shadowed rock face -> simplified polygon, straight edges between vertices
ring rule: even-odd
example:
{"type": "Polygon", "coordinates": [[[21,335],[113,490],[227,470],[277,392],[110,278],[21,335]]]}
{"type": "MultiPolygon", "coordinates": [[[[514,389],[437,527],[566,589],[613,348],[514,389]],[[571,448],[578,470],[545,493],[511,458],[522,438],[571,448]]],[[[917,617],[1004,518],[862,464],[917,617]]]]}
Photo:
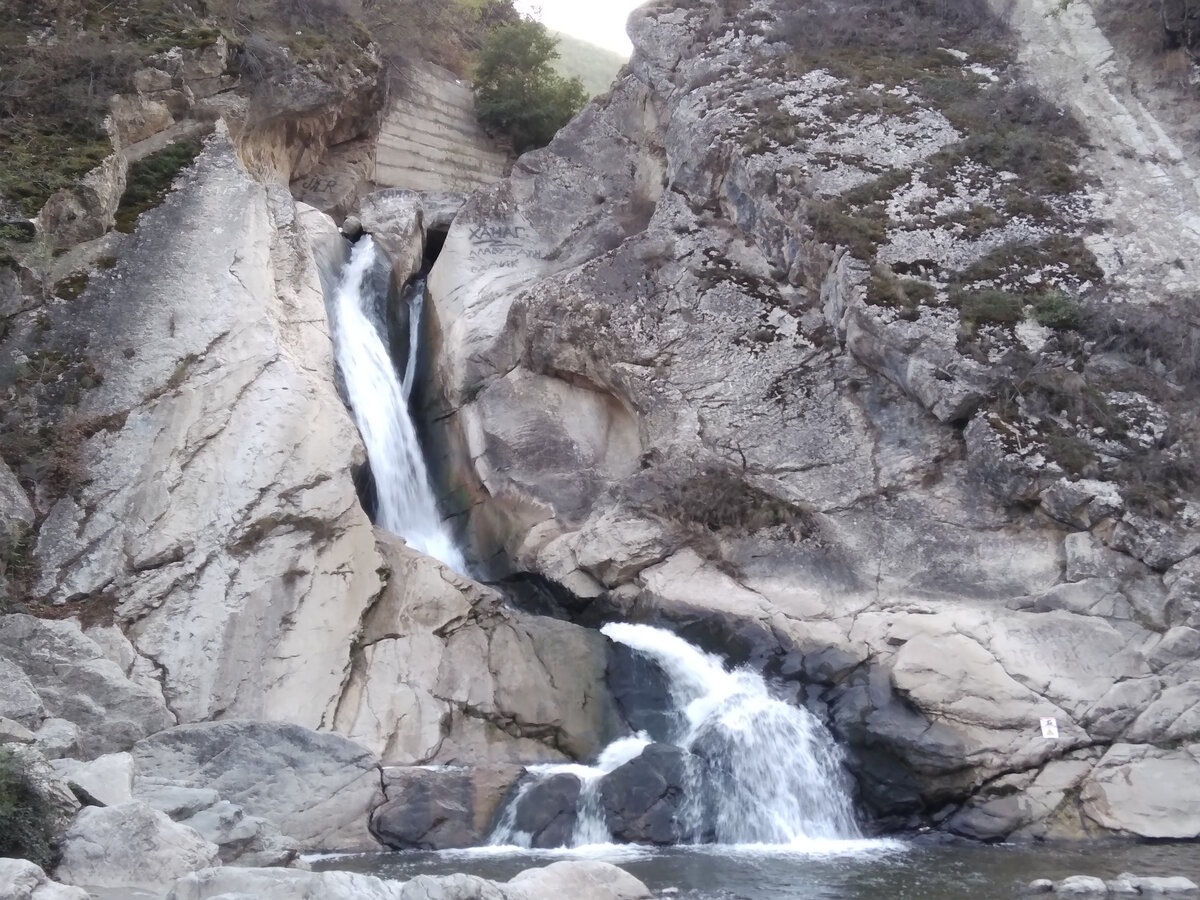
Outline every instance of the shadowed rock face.
{"type": "Polygon", "coordinates": [[[570,846],[578,816],[581,787],[580,779],[570,773],[559,773],[540,781],[525,793],[516,807],[513,823],[515,830],[529,834],[529,846],[536,849],[549,849],[570,846]]]}
{"type": "Polygon", "coordinates": [[[687,787],[686,751],[674,746],[654,744],[643,750],[641,754],[604,777],[599,788],[601,802],[609,830],[617,841],[662,845],[690,842],[701,836],[691,834],[683,823],[681,812],[687,787]]]}
{"type": "MultiPolygon", "coordinates": [[[[1140,363],[1096,358],[1068,327],[1040,325],[1032,299],[1006,324],[972,318],[998,248],[1017,247],[1012,270],[1074,303],[1092,302],[1109,234],[1083,226],[1109,202],[1024,169],[1012,179],[970,150],[989,136],[906,77],[879,89],[843,71],[788,57],[800,21],[816,8],[760,1],[732,14],[713,3],[641,10],[630,22],[636,50],[628,73],[543,150],[524,155],[507,181],[470,199],[450,230],[430,279],[442,396],[428,409],[451,481],[471,490],[463,504],[479,557],[552,582],[583,621],[614,615],[667,623],[795,684],[848,744],[866,807],[892,825],[927,823],[960,809],[950,828],[983,837],[1081,833],[1069,807],[1081,796],[1085,830],[1147,833],[1141,824],[1108,816],[1099,797],[1113,795],[1110,774],[1186,761],[1111,756],[1114,741],[1193,740],[1196,729],[1167,723],[1200,679],[1194,656],[1178,652],[1198,625],[1194,482],[1154,521],[1130,488],[1143,438],[1168,455],[1186,452],[1154,423],[1191,421],[1178,402],[1173,375],[1138,394],[1140,363]],[[1040,411],[1039,402],[1075,390],[1104,398],[1124,436],[1103,449],[1087,413],[1040,411]],[[870,221],[872,202],[886,212],[865,251],[850,232],[830,233],[830,209],[870,221]],[[1033,223],[987,186],[1007,184],[1048,213],[1033,223]],[[991,224],[961,225],[973,204],[996,212],[991,224]],[[1067,443],[1098,460],[1072,472],[1067,443]],[[1056,717],[1060,738],[1042,739],[1038,719],[1056,717]],[[1072,263],[1047,262],[1048,248],[1070,248],[1072,263]],[[957,158],[945,183],[934,171],[946,158],[957,158]]],[[[1011,87],[1014,70],[949,53],[935,78],[1011,87]]],[[[1116,288],[1133,303],[1160,257],[1179,248],[1158,244],[1116,288]]],[[[1100,173],[1093,195],[1116,192],[1115,175],[1078,147],[1066,154],[1100,173]]],[[[950,49],[966,32],[939,34],[933,21],[929,33],[950,49]]],[[[1092,138],[1113,146],[1103,124],[1092,138]]]]}

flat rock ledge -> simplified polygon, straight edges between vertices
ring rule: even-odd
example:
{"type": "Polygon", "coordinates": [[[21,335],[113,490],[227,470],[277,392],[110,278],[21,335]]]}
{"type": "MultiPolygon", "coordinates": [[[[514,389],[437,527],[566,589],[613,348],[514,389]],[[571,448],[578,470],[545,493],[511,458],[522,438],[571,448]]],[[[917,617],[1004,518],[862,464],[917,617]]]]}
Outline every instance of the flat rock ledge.
{"type": "Polygon", "coordinates": [[[1114,879],[1106,880],[1092,876],[1072,876],[1056,882],[1049,879],[1041,879],[1028,883],[1025,894],[1088,898],[1100,897],[1129,898],[1143,897],[1152,898],[1178,898],[1182,900],[1195,900],[1200,897],[1200,886],[1186,877],[1141,876],[1123,872],[1114,879]]]}
{"type": "Polygon", "coordinates": [[[291,869],[210,868],[187,875],[178,881],[166,900],[300,900],[317,896],[325,900],[540,900],[544,898],[570,898],[574,900],[650,900],[652,894],[641,881],[612,864],[595,861],[563,861],[541,868],[525,870],[506,883],[495,882],[469,875],[419,876],[403,883],[347,872],[313,872],[291,869]]]}

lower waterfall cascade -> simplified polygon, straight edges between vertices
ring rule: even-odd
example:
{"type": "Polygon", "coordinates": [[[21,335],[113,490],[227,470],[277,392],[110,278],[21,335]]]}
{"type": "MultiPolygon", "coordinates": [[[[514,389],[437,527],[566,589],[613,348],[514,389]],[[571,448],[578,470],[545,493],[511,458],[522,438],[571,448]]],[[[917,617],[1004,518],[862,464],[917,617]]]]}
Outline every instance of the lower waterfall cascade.
{"type": "Polygon", "coordinates": [[[380,260],[372,238],[364,237],[356,243],[335,290],[332,311],[335,354],[342,372],[352,412],[365,445],[377,494],[377,525],[403,538],[412,548],[433,557],[462,574],[467,568],[462,554],[439,515],[428,472],[408,405],[414,374],[421,299],[412,300],[409,358],[403,380],[399,377],[383,336],[372,320],[373,293],[369,285],[370,274],[380,260]]]}
{"type": "MultiPolygon", "coordinates": [[[[612,622],[600,630],[614,642],[625,645],[658,665],[667,678],[675,722],[668,741],[689,754],[683,796],[675,816],[692,843],[790,845],[859,840],[863,836],[856,822],[839,749],[824,725],[809,712],[773,697],[763,677],[747,668],[727,670],[719,657],[704,652],[668,631],[645,625],[612,622]]],[[[534,787],[555,776],[572,775],[581,783],[570,847],[609,843],[613,838],[599,796],[604,778],[639,756],[652,742],[645,733],[614,740],[593,764],[548,764],[529,767],[529,775],[508,803],[489,840],[492,845],[530,846],[531,836],[517,828],[519,805],[534,787]]]]}

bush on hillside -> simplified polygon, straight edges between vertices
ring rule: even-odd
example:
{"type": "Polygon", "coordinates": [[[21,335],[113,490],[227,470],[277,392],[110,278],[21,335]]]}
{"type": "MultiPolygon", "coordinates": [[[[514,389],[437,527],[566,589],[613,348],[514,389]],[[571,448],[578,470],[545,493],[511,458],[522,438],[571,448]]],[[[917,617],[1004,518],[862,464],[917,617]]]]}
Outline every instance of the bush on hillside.
{"type": "Polygon", "coordinates": [[[542,24],[532,20],[523,20],[497,28],[485,41],[479,55],[474,84],[478,118],[486,130],[510,138],[516,153],[544,146],[586,103],[586,94],[579,78],[564,78],[554,71],[552,63],[558,56],[555,39],[542,24]]]}
{"type": "Polygon", "coordinates": [[[56,814],[21,757],[4,747],[0,747],[0,857],[28,859],[46,870],[54,863],[54,846],[56,814]]]}

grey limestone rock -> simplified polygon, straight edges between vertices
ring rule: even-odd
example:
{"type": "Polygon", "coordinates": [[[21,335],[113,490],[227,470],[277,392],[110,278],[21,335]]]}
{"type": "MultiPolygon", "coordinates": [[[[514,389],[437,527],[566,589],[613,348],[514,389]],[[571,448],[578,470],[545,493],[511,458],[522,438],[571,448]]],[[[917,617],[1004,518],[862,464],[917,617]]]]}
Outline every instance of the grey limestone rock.
{"type": "Polygon", "coordinates": [[[37,729],[47,715],[44,704],[25,672],[7,656],[0,656],[0,714],[21,724],[27,728],[37,729]]]}
{"type": "Polygon", "coordinates": [[[134,888],[163,892],[178,878],[190,872],[214,865],[218,859],[218,848],[191,828],[173,822],[164,814],[136,801],[113,807],[86,807],[81,811],[63,837],[62,856],[55,875],[68,884],[95,887],[134,888]]]}
{"type": "Polygon", "coordinates": [[[220,722],[181,726],[161,732],[141,741],[133,749],[135,798],[141,797],[144,785],[157,794],[165,782],[188,788],[216,790],[221,800],[239,807],[246,816],[264,819],[305,850],[367,850],[379,847],[367,830],[368,813],[382,801],[378,758],[369,750],[339,735],[317,732],[292,724],[259,722],[220,722]]]}
{"type": "Polygon", "coordinates": [[[214,900],[249,896],[259,900],[293,900],[298,897],[320,897],[324,900],[543,900],[550,897],[570,898],[574,900],[648,900],[652,895],[640,881],[612,864],[594,861],[561,861],[542,868],[525,870],[506,883],[489,881],[479,877],[459,874],[439,877],[422,875],[403,883],[352,873],[331,871],[318,873],[293,870],[250,868],[213,868],[181,877],[168,896],[168,900],[214,900]]]}
{"type": "Polygon", "coordinates": [[[581,860],[556,862],[544,867],[524,870],[503,886],[512,899],[533,900],[544,897],[570,897],[574,900],[649,900],[651,893],[639,880],[619,867],[606,862],[581,860]]]}
{"type": "Polygon", "coordinates": [[[1108,750],[1082,785],[1080,799],[1084,815],[1106,829],[1119,833],[1154,839],[1193,839],[1200,836],[1200,744],[1184,744],[1173,750],[1143,745],[1116,743],[1108,750]]]}
{"type": "MultiPolygon", "coordinates": [[[[78,751],[88,758],[110,752],[128,750],[138,739],[174,724],[174,718],[164,704],[161,695],[131,682],[120,668],[107,658],[99,646],[85,636],[75,621],[40,619],[20,613],[0,617],[0,648],[9,661],[19,666],[39,696],[48,716],[65,721],[77,729],[78,751]]],[[[72,738],[63,745],[55,743],[63,755],[75,755],[72,738]]]]}
{"type": "Polygon", "coordinates": [[[1140,896],[1149,897],[1172,897],[1193,899],[1200,896],[1200,886],[1190,879],[1182,876],[1141,876],[1129,873],[1122,873],[1117,880],[1127,885],[1140,896]]]}
{"type": "Polygon", "coordinates": [[[284,837],[273,823],[265,819],[246,815],[242,808],[226,801],[219,801],[183,820],[181,824],[193,828],[206,839],[217,845],[221,863],[251,867],[268,866],[286,866],[298,858],[299,844],[293,839],[284,837]]]}
{"type": "MultiPolygon", "coordinates": [[[[332,381],[333,361],[315,248],[330,239],[278,184],[264,185],[246,173],[226,129],[220,126],[164,204],[146,213],[116,268],[91,281],[86,300],[47,339],[66,343],[86,337],[103,380],[82,396],[78,416],[113,423],[79,446],[79,461],[89,476],[77,495],[63,497],[48,509],[35,546],[39,577],[31,591],[49,603],[119,601],[114,615],[146,662],[129,676],[140,680],[150,664],[172,711],[185,723],[220,715],[257,718],[268,714],[314,727],[334,713],[358,620],[380,588],[373,530],[357,499],[350,469],[363,458],[356,431],[332,381]]],[[[116,726],[82,727],[88,746],[116,726]]],[[[127,748],[143,731],[121,746],[105,743],[97,752],[127,748]]],[[[248,156],[258,137],[241,134],[248,156]]]]}
{"type": "Polygon", "coordinates": [[[55,759],[51,765],[69,785],[83,789],[87,795],[106,806],[115,806],[132,801],[133,763],[129,753],[123,752],[101,756],[88,762],[69,759],[55,759]]]}
{"type": "Polygon", "coordinates": [[[1108,892],[1108,887],[1102,879],[1091,876],[1072,876],[1054,883],[1054,890],[1055,894],[1066,897],[1105,897],[1108,892]]]}
{"type": "Polygon", "coordinates": [[[9,900],[88,900],[90,894],[81,888],[65,885],[53,880],[36,864],[22,859],[0,859],[0,895],[9,900]]]}
{"type": "Polygon", "coordinates": [[[622,731],[620,716],[605,686],[606,640],[595,632],[560,620],[526,614],[506,607],[497,592],[455,574],[437,562],[407,548],[400,541],[381,535],[379,546],[392,571],[386,587],[365,620],[362,648],[355,656],[334,724],[337,730],[380,753],[386,765],[525,763],[592,757],[622,731]]]}

